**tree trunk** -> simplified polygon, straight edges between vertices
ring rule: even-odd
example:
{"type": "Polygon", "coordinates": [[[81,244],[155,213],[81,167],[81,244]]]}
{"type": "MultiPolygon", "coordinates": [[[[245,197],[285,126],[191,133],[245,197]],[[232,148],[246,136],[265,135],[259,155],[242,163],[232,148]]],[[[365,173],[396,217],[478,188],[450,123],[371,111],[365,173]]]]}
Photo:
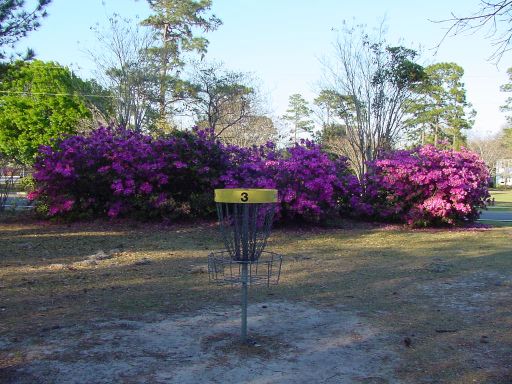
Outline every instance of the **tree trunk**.
{"type": "Polygon", "coordinates": [[[434,146],[437,147],[438,145],[438,137],[439,125],[437,121],[435,125],[434,138],[434,146]]]}
{"type": "Polygon", "coordinates": [[[166,116],[166,81],[168,69],[167,39],[167,29],[168,25],[166,23],[163,28],[162,39],[163,37],[163,44],[161,58],[160,78],[159,91],[159,115],[161,120],[164,121],[166,116]]]}

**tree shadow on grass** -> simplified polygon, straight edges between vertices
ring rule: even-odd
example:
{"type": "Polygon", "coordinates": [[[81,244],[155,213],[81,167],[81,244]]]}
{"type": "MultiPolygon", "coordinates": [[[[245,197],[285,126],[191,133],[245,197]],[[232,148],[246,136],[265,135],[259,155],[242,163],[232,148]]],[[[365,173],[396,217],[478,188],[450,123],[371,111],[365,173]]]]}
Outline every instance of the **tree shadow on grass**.
{"type": "Polygon", "coordinates": [[[46,225],[42,226],[37,224],[19,225],[12,227],[0,227],[0,267],[13,264],[22,265],[32,263],[39,265],[67,262],[85,257],[99,251],[120,250],[134,252],[175,252],[213,249],[220,247],[220,239],[214,222],[208,222],[197,224],[182,224],[171,226],[165,226],[157,224],[124,223],[118,224],[101,222],[99,223],[86,223],[82,225],[76,223],[72,225],[60,224],[46,225]]]}
{"type": "MultiPolygon", "coordinates": [[[[258,289],[251,290],[251,302],[284,301],[307,302],[320,308],[326,307],[343,312],[348,311],[380,330],[374,337],[386,336],[389,350],[400,351],[402,362],[397,371],[406,382],[460,382],[461,378],[482,383],[506,383],[510,377],[511,337],[508,316],[511,312],[511,298],[488,295],[485,307],[465,311],[463,307],[446,305],[453,301],[471,302],[469,295],[506,291],[508,286],[495,286],[494,280],[508,258],[506,250],[492,252],[469,258],[457,256],[439,261],[439,254],[432,254],[420,267],[414,259],[409,263],[410,254],[391,247],[368,248],[364,251],[370,256],[351,265],[349,257],[339,257],[338,264],[333,263],[340,248],[303,251],[300,258],[289,260],[283,274],[281,285],[270,290],[258,289]],[[445,263],[446,269],[432,270],[431,262],[445,263]],[[322,258],[330,263],[326,269],[319,269],[322,258]],[[488,337],[484,343],[480,341],[482,336],[488,337]]],[[[206,274],[189,274],[188,266],[206,260],[202,250],[198,250],[195,257],[157,259],[146,265],[99,265],[85,271],[71,271],[49,274],[45,282],[48,293],[30,299],[28,295],[20,295],[16,305],[24,309],[17,317],[29,320],[16,331],[17,335],[34,335],[40,338],[64,328],[110,318],[155,321],[163,316],[181,314],[200,309],[237,305],[239,301],[238,289],[209,285],[206,274]]]]}
{"type": "MultiPolygon", "coordinates": [[[[512,272],[509,249],[504,248],[498,252],[488,251],[479,256],[464,257],[460,255],[450,256],[449,244],[434,253],[419,264],[413,259],[407,262],[411,255],[392,248],[366,249],[371,256],[353,269],[341,265],[334,271],[332,263],[325,271],[303,265],[296,267],[300,278],[289,282],[283,281],[279,295],[290,300],[305,300],[320,305],[335,306],[352,311],[378,325],[382,332],[396,335],[396,345],[402,346],[404,361],[402,374],[409,379],[405,382],[454,382],[509,383],[512,371],[512,335],[511,328],[512,299],[510,292],[512,285],[512,272]],[[384,255],[395,254],[395,261],[384,255]]],[[[324,249],[321,254],[330,253],[324,249]]]]}
{"type": "MultiPolygon", "coordinates": [[[[510,368],[512,341],[510,318],[512,307],[508,278],[512,279],[509,241],[496,242],[496,237],[504,234],[476,232],[472,233],[354,230],[322,230],[294,232],[277,230],[268,247],[285,254],[281,285],[270,289],[251,289],[251,302],[278,300],[308,302],[316,306],[348,310],[377,326],[383,334],[393,335],[391,348],[399,348],[403,353],[402,375],[410,382],[456,382],[458,374],[468,382],[504,383],[510,368]]],[[[222,245],[215,226],[167,228],[149,227],[132,228],[60,225],[49,228],[23,227],[0,234],[3,240],[12,243],[11,253],[1,258],[2,323],[0,333],[6,337],[43,337],[53,330],[110,318],[152,319],[218,306],[239,304],[239,290],[210,284],[206,274],[190,274],[191,265],[206,264],[206,254],[222,245]],[[84,268],[47,270],[49,263],[73,263],[100,249],[108,251],[116,247],[120,252],[114,257],[84,268]],[[38,256],[41,249],[51,250],[52,255],[41,260],[38,256]]]]}

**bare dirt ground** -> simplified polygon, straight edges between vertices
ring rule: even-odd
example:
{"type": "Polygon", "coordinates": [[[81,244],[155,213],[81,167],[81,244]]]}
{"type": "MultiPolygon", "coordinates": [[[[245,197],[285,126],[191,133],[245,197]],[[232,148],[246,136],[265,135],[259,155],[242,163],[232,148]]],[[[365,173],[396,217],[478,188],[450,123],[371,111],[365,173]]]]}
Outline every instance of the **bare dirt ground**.
{"type": "Polygon", "coordinates": [[[317,309],[304,304],[284,302],[268,302],[252,305],[249,309],[249,326],[251,341],[249,345],[241,345],[239,341],[239,309],[234,307],[204,311],[190,316],[179,316],[147,322],[137,321],[118,321],[96,322],[87,327],[76,326],[48,331],[44,338],[27,343],[18,351],[25,356],[25,364],[18,369],[13,368],[10,382],[24,384],[49,383],[229,383],[358,383],[375,384],[400,382],[395,375],[399,360],[396,344],[392,337],[380,334],[378,329],[370,327],[366,322],[345,309],[317,309]]]}
{"type": "Polygon", "coordinates": [[[0,384],[75,383],[313,383],[512,384],[512,228],[449,230],[413,230],[395,226],[377,227],[348,224],[346,228],[326,229],[277,228],[270,239],[269,248],[286,256],[280,285],[268,289],[259,288],[251,291],[249,329],[254,342],[244,347],[238,343],[240,310],[238,289],[210,284],[203,268],[208,253],[220,247],[216,223],[165,226],[134,223],[75,223],[21,222],[0,220],[0,384]]]}

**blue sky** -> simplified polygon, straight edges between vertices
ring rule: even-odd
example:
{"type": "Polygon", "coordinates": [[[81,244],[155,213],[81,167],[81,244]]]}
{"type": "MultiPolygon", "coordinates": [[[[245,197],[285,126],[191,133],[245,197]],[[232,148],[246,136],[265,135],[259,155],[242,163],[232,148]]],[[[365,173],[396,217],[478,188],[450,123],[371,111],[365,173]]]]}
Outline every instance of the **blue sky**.
{"type": "MultiPolygon", "coordinates": [[[[491,41],[484,39],[484,33],[447,38],[435,55],[434,47],[441,41],[445,26],[430,21],[448,18],[452,12],[466,14],[477,8],[479,0],[422,1],[400,0],[374,1],[368,0],[213,0],[213,11],[224,23],[218,30],[207,35],[210,45],[207,58],[224,62],[230,69],[254,73],[260,79],[264,93],[269,95],[273,112],[277,116],[282,115],[286,109],[289,95],[299,92],[312,102],[317,91],[322,74],[321,58],[329,55],[334,40],[343,20],[366,24],[369,29],[378,26],[384,17],[388,28],[387,40],[393,44],[399,43],[422,51],[421,63],[454,62],[464,67],[468,99],[477,112],[475,125],[470,136],[481,136],[498,131],[505,121],[499,109],[507,96],[499,91],[499,86],[507,81],[506,69],[511,66],[512,54],[505,55],[498,66],[486,60],[492,52],[491,41]]],[[[81,76],[90,77],[95,66],[83,51],[95,48],[97,43],[90,27],[97,23],[105,24],[108,16],[115,11],[123,16],[144,18],[149,12],[146,0],[53,0],[41,28],[22,41],[17,48],[31,46],[41,60],[52,60],[71,67],[81,76]]]]}

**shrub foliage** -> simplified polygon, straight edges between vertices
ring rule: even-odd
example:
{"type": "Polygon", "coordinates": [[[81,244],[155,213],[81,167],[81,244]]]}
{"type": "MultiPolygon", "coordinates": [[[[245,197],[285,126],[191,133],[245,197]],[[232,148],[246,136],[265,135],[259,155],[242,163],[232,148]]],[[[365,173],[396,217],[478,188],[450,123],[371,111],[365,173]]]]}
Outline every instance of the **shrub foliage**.
{"type": "Polygon", "coordinates": [[[295,220],[300,219],[317,220],[342,207],[346,208],[350,197],[359,194],[357,179],[350,173],[345,159],[332,160],[313,143],[305,142],[280,152],[270,143],[262,147],[244,148],[226,146],[212,138],[211,131],[196,130],[158,139],[128,130],[103,127],[85,136],[71,136],[56,143],[54,147],[46,146],[41,148],[35,166],[34,178],[38,186],[30,197],[39,201],[40,206],[45,207],[49,216],[72,215],[95,217],[102,216],[116,217],[121,216],[149,217],[210,216],[214,213],[213,189],[223,187],[278,188],[280,200],[278,217],[295,220]]]}
{"type": "Polygon", "coordinates": [[[49,146],[41,147],[35,165],[34,179],[37,187],[30,195],[48,216],[89,217],[205,217],[214,215],[213,188],[276,188],[279,192],[279,201],[276,218],[285,221],[318,221],[335,214],[357,214],[382,220],[392,220],[417,225],[458,224],[476,219],[489,197],[487,189],[489,175],[484,163],[473,152],[444,150],[428,146],[409,151],[390,152],[370,164],[362,186],[351,172],[346,158],[330,158],[318,145],[307,141],[279,151],[272,142],[260,147],[244,148],[224,144],[212,138],[212,132],[197,129],[162,138],[155,138],[121,128],[102,127],[85,136],[70,136],[49,146]]]}
{"type": "Polygon", "coordinates": [[[320,146],[309,141],[304,141],[282,151],[277,151],[272,143],[256,148],[231,150],[232,166],[221,179],[224,185],[228,188],[236,187],[251,188],[277,188],[280,202],[277,211],[277,217],[285,221],[300,220],[317,221],[337,212],[345,212],[350,210],[350,203],[360,196],[360,186],[356,177],[350,172],[346,158],[330,159],[326,153],[322,152],[320,146]]]}
{"type": "Polygon", "coordinates": [[[54,148],[47,146],[42,148],[35,164],[34,178],[38,186],[30,197],[46,207],[49,216],[64,215],[108,216],[113,217],[124,216],[149,217],[162,216],[207,215],[213,212],[210,204],[205,206],[203,202],[211,200],[213,189],[218,186],[219,175],[224,172],[227,165],[227,156],[220,143],[210,139],[206,132],[198,131],[185,133],[168,138],[157,139],[125,129],[102,127],[85,136],[71,136],[57,143],[54,148]]]}
{"type": "Polygon", "coordinates": [[[464,149],[459,151],[440,149],[430,145],[407,151],[396,151],[385,154],[375,161],[369,164],[369,170],[365,177],[365,189],[363,213],[379,219],[398,221],[419,226],[448,224],[454,225],[478,219],[480,209],[484,208],[489,199],[488,187],[489,183],[489,174],[484,162],[474,153],[464,149]]]}

